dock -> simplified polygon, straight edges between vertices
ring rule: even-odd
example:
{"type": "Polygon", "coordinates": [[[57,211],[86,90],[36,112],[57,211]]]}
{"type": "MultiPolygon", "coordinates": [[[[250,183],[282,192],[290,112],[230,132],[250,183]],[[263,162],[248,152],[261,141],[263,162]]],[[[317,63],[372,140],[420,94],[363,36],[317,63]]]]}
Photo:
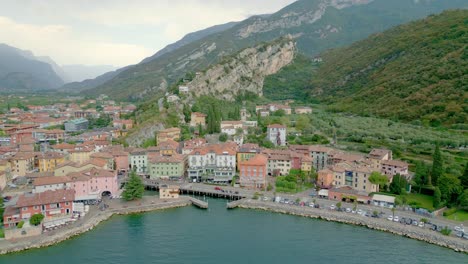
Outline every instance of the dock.
{"type": "Polygon", "coordinates": [[[205,202],[195,198],[191,197],[189,198],[191,202],[193,205],[198,207],[202,209],[208,209],[208,202],[205,202]]]}
{"type": "Polygon", "coordinates": [[[237,208],[240,204],[244,202],[244,199],[242,199],[240,200],[232,201],[227,203],[226,207],[228,208],[226,209],[232,209],[237,208]]]}

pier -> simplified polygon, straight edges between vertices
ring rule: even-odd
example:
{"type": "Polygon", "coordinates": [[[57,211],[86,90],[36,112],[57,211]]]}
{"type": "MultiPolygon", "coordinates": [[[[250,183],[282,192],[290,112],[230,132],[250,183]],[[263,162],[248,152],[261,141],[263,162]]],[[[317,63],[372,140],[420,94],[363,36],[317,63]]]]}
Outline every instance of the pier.
{"type": "Polygon", "coordinates": [[[202,209],[208,209],[208,202],[203,201],[192,197],[189,198],[191,202],[193,205],[198,207],[202,209]]]}

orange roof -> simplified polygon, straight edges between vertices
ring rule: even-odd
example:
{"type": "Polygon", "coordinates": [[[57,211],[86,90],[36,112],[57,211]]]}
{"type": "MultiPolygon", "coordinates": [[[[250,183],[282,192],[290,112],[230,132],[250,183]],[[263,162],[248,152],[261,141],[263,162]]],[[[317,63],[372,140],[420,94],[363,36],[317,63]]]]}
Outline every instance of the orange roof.
{"type": "Polygon", "coordinates": [[[192,112],[191,115],[198,117],[205,117],[208,115],[198,112],[192,112]]]}
{"type": "Polygon", "coordinates": [[[33,185],[36,186],[48,185],[55,184],[65,183],[70,182],[70,178],[66,176],[47,176],[45,177],[40,177],[35,179],[33,185]]]}
{"type": "Polygon", "coordinates": [[[23,207],[36,205],[40,205],[56,203],[63,202],[72,202],[75,198],[75,191],[70,189],[68,190],[64,190],[48,191],[40,193],[32,194],[28,193],[20,196],[17,202],[16,207],[23,207]]]}
{"type": "Polygon", "coordinates": [[[244,166],[266,166],[268,162],[268,160],[266,156],[259,154],[255,155],[255,156],[248,160],[239,162],[239,165],[244,166]]]}
{"type": "Polygon", "coordinates": [[[403,161],[395,160],[384,160],[386,161],[382,161],[382,165],[386,165],[398,167],[402,167],[405,168],[409,166],[409,164],[403,161]]]}
{"type": "Polygon", "coordinates": [[[280,124],[272,124],[267,126],[269,127],[267,128],[285,128],[287,127],[280,124]]]}

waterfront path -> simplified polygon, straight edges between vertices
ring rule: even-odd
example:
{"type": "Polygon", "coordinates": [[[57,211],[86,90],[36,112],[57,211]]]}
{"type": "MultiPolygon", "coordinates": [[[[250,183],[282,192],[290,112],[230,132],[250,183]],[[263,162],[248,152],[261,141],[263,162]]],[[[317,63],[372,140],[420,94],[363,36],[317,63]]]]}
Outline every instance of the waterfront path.
{"type": "Polygon", "coordinates": [[[384,218],[377,218],[367,217],[356,214],[341,212],[324,208],[319,209],[303,206],[298,206],[286,204],[282,204],[268,201],[262,201],[250,199],[245,199],[233,202],[236,207],[250,209],[256,209],[301,216],[322,219],[331,221],[363,226],[373,229],[387,232],[427,242],[433,244],[449,248],[459,252],[468,253],[468,241],[457,237],[449,236],[445,236],[438,232],[433,231],[426,227],[421,228],[416,226],[401,224],[397,222],[389,221],[384,218]]]}
{"type": "Polygon", "coordinates": [[[78,235],[92,229],[100,223],[108,219],[115,214],[127,214],[145,212],[180,207],[191,205],[192,203],[189,197],[182,196],[178,199],[170,200],[162,200],[155,196],[147,196],[138,201],[126,202],[119,199],[106,200],[103,202],[109,206],[106,210],[102,211],[96,206],[92,206],[89,213],[84,217],[71,225],[45,233],[40,236],[33,237],[10,241],[4,240],[0,241],[0,255],[35,248],[50,246],[78,235]]]}

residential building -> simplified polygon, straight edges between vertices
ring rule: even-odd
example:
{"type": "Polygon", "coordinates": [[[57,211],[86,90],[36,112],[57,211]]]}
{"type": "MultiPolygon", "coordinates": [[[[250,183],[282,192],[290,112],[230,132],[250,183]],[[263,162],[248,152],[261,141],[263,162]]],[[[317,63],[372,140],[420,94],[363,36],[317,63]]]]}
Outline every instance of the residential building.
{"type": "Polygon", "coordinates": [[[183,142],[182,150],[182,154],[184,155],[188,155],[189,154],[196,148],[206,145],[207,142],[206,139],[202,138],[194,138],[196,139],[188,140],[183,142]]]}
{"type": "Polygon", "coordinates": [[[47,176],[45,177],[39,177],[34,180],[33,184],[34,188],[32,192],[35,193],[41,193],[47,191],[53,191],[65,189],[71,189],[71,181],[69,177],[65,176],[47,176]]]}
{"type": "Polygon", "coordinates": [[[180,128],[174,127],[172,128],[170,128],[162,130],[157,133],[156,141],[158,145],[169,140],[175,141],[179,141],[180,139],[181,132],[180,128]]]}
{"type": "Polygon", "coordinates": [[[161,185],[159,191],[160,195],[160,199],[178,199],[180,190],[179,191],[179,186],[173,185],[161,185]]]}
{"type": "Polygon", "coordinates": [[[325,147],[317,145],[311,145],[313,146],[309,146],[310,155],[313,159],[313,166],[317,172],[318,171],[321,170],[330,165],[332,165],[332,160],[330,159],[329,161],[329,154],[333,153],[332,152],[332,149],[325,147]]]}
{"type": "Polygon", "coordinates": [[[186,160],[185,156],[178,154],[174,154],[169,156],[164,155],[160,155],[155,157],[150,158],[148,162],[150,179],[160,179],[181,178],[184,176],[186,169],[186,160]]]}
{"type": "Polygon", "coordinates": [[[344,163],[340,163],[330,167],[330,169],[334,174],[334,179],[333,186],[337,187],[348,186],[360,192],[367,192],[365,193],[378,192],[379,190],[379,186],[370,182],[369,179],[370,176],[373,171],[371,167],[355,164],[344,163]]]}
{"type": "Polygon", "coordinates": [[[303,155],[301,162],[301,170],[304,172],[311,172],[313,167],[312,164],[313,164],[313,160],[310,156],[306,155],[303,155]]]}
{"type": "Polygon", "coordinates": [[[187,86],[179,86],[179,94],[188,94],[189,92],[189,87],[187,86]]]}
{"type": "Polygon", "coordinates": [[[197,112],[193,112],[191,113],[191,117],[190,126],[193,127],[197,127],[199,125],[205,126],[206,122],[206,115],[202,113],[197,112]]]}
{"type": "Polygon", "coordinates": [[[71,173],[76,172],[82,171],[93,168],[102,169],[105,164],[101,164],[95,160],[94,159],[82,164],[80,164],[69,161],[59,165],[55,168],[54,172],[54,176],[65,176],[71,173]]]}
{"type": "Polygon", "coordinates": [[[240,146],[237,152],[237,157],[236,155],[238,165],[237,168],[239,171],[239,163],[245,161],[246,161],[255,156],[261,153],[261,149],[258,144],[254,144],[250,143],[248,144],[244,144],[240,146]]]}
{"type": "Polygon", "coordinates": [[[129,153],[129,166],[130,170],[134,170],[136,173],[141,174],[146,174],[148,171],[148,158],[147,151],[142,149],[138,149],[129,153]]]}
{"type": "Polygon", "coordinates": [[[188,171],[188,176],[190,180],[200,181],[219,182],[227,183],[235,176],[236,170],[236,153],[237,145],[234,143],[227,143],[223,144],[208,145],[196,148],[189,154],[188,159],[189,166],[188,171]]]}
{"type": "Polygon", "coordinates": [[[312,108],[310,107],[296,107],[295,109],[295,113],[298,114],[311,114],[312,112],[312,108]]]}
{"type": "Polygon", "coordinates": [[[95,159],[104,161],[106,165],[102,168],[106,169],[110,169],[110,170],[114,169],[115,164],[114,163],[114,157],[111,153],[103,152],[94,152],[96,153],[92,153],[90,156],[91,159],[95,159]]]}
{"type": "Polygon", "coordinates": [[[5,171],[0,171],[0,191],[1,191],[6,187],[7,183],[7,175],[5,171]]]}
{"type": "Polygon", "coordinates": [[[65,162],[65,155],[60,153],[52,152],[48,152],[46,153],[40,153],[35,157],[37,157],[38,167],[39,172],[49,172],[54,171],[57,166],[65,162]]]}
{"type": "Polygon", "coordinates": [[[289,175],[289,173],[291,169],[291,164],[292,160],[291,156],[291,152],[287,150],[272,150],[266,149],[261,153],[268,157],[268,162],[267,171],[268,175],[273,176],[280,176],[289,175]]]}
{"type": "Polygon", "coordinates": [[[94,149],[92,148],[82,148],[80,149],[69,150],[68,152],[69,154],[69,159],[70,161],[75,162],[79,164],[82,164],[90,160],[90,157],[93,152],[94,154],[94,149]]]}
{"type": "Polygon", "coordinates": [[[60,189],[62,190],[51,191],[47,191],[39,193],[27,193],[19,196],[16,205],[7,208],[4,214],[4,227],[15,227],[20,221],[29,219],[36,214],[43,214],[46,220],[57,218],[71,217],[73,212],[73,202],[75,199],[75,195],[74,190],[70,190],[60,189]]]}
{"type": "Polygon", "coordinates": [[[88,128],[89,123],[87,119],[81,118],[77,119],[76,119],[68,121],[65,124],[65,131],[68,132],[74,132],[81,131],[89,129],[88,128]]]}
{"type": "Polygon", "coordinates": [[[276,146],[285,146],[286,144],[286,127],[282,125],[278,124],[272,124],[267,127],[267,136],[268,140],[274,144],[276,146]]]}
{"type": "Polygon", "coordinates": [[[334,178],[335,180],[334,172],[329,169],[325,168],[325,169],[318,171],[317,185],[321,188],[329,189],[330,188],[334,185],[334,178]]]}
{"type": "Polygon", "coordinates": [[[116,196],[120,194],[118,179],[116,171],[93,168],[85,170],[71,173],[67,175],[71,180],[71,187],[75,192],[75,201],[96,200],[101,199],[102,196],[116,196]]]}
{"type": "Polygon", "coordinates": [[[382,166],[382,161],[391,160],[393,159],[392,152],[391,150],[383,149],[372,149],[368,156],[369,156],[369,158],[372,163],[374,169],[376,169],[381,170],[382,166]]]}
{"type": "Polygon", "coordinates": [[[357,202],[363,204],[369,204],[371,199],[368,195],[368,194],[369,193],[356,190],[349,186],[341,186],[343,187],[338,187],[328,190],[328,198],[331,200],[341,201],[350,203],[357,202]]]}
{"type": "Polygon", "coordinates": [[[221,132],[224,133],[225,133],[230,136],[234,136],[237,132],[238,130],[242,130],[242,133],[246,133],[244,131],[244,125],[243,121],[221,121],[220,128],[221,126],[221,132]]]}
{"type": "Polygon", "coordinates": [[[52,145],[51,147],[54,151],[62,153],[67,153],[71,150],[74,150],[76,146],[71,144],[65,143],[60,143],[62,144],[52,145]]]}
{"type": "Polygon", "coordinates": [[[168,140],[163,142],[159,144],[155,147],[151,147],[147,149],[148,155],[149,158],[163,155],[164,156],[171,156],[176,154],[179,153],[180,145],[179,143],[174,141],[171,139],[168,140]]]}
{"type": "Polygon", "coordinates": [[[256,154],[248,160],[246,160],[239,162],[239,178],[241,186],[253,189],[264,189],[267,185],[267,169],[268,161],[267,157],[261,154],[256,154]]]}
{"type": "Polygon", "coordinates": [[[10,160],[11,166],[11,171],[12,175],[17,176],[24,176],[28,173],[33,171],[34,169],[35,159],[35,155],[36,154],[32,153],[19,152],[12,156],[10,160]]]}
{"type": "Polygon", "coordinates": [[[408,170],[409,164],[403,161],[395,160],[383,160],[381,163],[381,173],[386,175],[390,177],[391,178],[397,174],[401,174],[400,175],[408,178],[409,174],[408,170]]]}
{"type": "Polygon", "coordinates": [[[132,129],[133,127],[133,120],[119,119],[113,121],[113,127],[121,129],[132,129]]]}

